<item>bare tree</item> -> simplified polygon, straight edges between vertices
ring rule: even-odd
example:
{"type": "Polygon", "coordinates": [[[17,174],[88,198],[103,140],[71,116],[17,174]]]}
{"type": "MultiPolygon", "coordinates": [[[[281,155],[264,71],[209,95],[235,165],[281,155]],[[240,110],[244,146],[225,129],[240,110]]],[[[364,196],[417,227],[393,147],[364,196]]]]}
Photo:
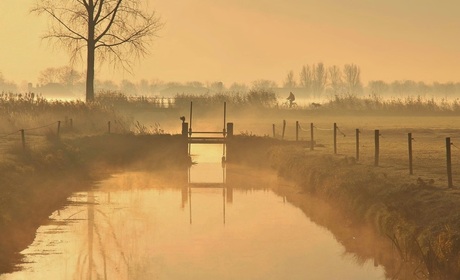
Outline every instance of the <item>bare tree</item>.
{"type": "Polygon", "coordinates": [[[262,79],[261,80],[257,80],[252,82],[252,85],[250,90],[254,91],[263,90],[272,90],[272,89],[277,87],[277,86],[276,82],[270,80],[266,80],[262,79]]]}
{"type": "Polygon", "coordinates": [[[343,71],[344,73],[344,78],[345,82],[348,87],[349,93],[354,94],[362,91],[362,86],[360,78],[360,69],[357,65],[353,64],[346,64],[343,71]]]}
{"type": "Polygon", "coordinates": [[[132,59],[141,57],[146,54],[149,41],[163,25],[154,12],[149,13],[140,5],[139,0],[37,0],[36,4],[31,11],[39,15],[46,14],[50,19],[49,31],[42,37],[54,41],[68,49],[72,61],[83,57],[82,53],[86,48],[86,101],[94,101],[94,84],[96,55],[99,62],[107,61],[116,65],[120,63],[123,68],[129,71],[132,59]]]}
{"type": "Polygon", "coordinates": [[[318,96],[319,96],[323,93],[325,86],[327,82],[327,72],[323,63],[318,63],[317,66],[313,65],[313,92],[318,96]]]}
{"type": "Polygon", "coordinates": [[[83,75],[79,72],[68,66],[64,66],[56,68],[53,67],[47,68],[41,71],[38,78],[38,82],[42,85],[57,83],[67,86],[72,86],[80,81],[83,75]]]}
{"type": "Polygon", "coordinates": [[[307,92],[311,92],[312,88],[313,80],[313,73],[311,68],[309,65],[305,66],[305,64],[302,68],[299,77],[300,75],[300,84],[307,92]]]}
{"type": "Polygon", "coordinates": [[[332,91],[332,93],[336,94],[340,92],[343,86],[342,77],[341,78],[342,74],[340,67],[339,67],[335,65],[328,67],[328,70],[329,84],[332,91]]]}
{"type": "Polygon", "coordinates": [[[291,71],[289,71],[284,82],[283,86],[286,88],[295,88],[297,84],[296,83],[294,75],[294,73],[291,69],[291,71]]]}
{"type": "Polygon", "coordinates": [[[381,80],[378,80],[374,81],[369,81],[368,86],[369,89],[373,95],[379,95],[388,92],[390,87],[387,83],[381,80]]]}

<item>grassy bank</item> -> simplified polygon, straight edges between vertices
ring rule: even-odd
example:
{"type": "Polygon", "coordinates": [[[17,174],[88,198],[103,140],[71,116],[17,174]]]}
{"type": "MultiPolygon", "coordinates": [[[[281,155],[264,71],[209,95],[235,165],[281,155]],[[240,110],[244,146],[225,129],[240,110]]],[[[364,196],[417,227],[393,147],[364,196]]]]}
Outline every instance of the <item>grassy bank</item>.
{"type": "Polygon", "coordinates": [[[434,187],[430,183],[420,179],[413,179],[412,184],[400,179],[397,175],[389,173],[383,173],[372,167],[359,164],[353,158],[329,156],[321,154],[307,153],[304,148],[292,147],[276,147],[271,149],[269,163],[278,171],[280,175],[291,179],[300,185],[302,189],[323,198],[336,205],[351,215],[355,221],[371,225],[380,235],[388,237],[393,243],[403,261],[416,261],[425,267],[426,277],[433,279],[460,279],[460,192],[444,190],[434,187]]]}
{"type": "MultiPolygon", "coordinates": [[[[274,168],[281,176],[290,179],[300,186],[300,191],[313,195],[313,200],[319,199],[326,201],[321,207],[327,211],[320,213],[311,213],[311,200],[306,206],[304,200],[309,195],[297,195],[284,189],[277,191],[306,212],[308,216],[318,221],[329,228],[348,251],[359,251],[358,256],[363,256],[383,264],[390,278],[401,273],[401,268],[408,279],[460,279],[460,190],[442,187],[436,182],[416,176],[403,175],[400,171],[387,168],[376,167],[366,163],[358,162],[352,157],[328,154],[321,150],[310,151],[308,143],[284,142],[278,139],[245,135],[235,137],[228,145],[228,160],[255,166],[274,168]],[[351,236],[370,235],[372,232],[390,242],[390,248],[377,241],[369,248],[357,245],[350,241],[351,236]],[[331,204],[339,213],[340,218],[329,218],[331,204]],[[387,252],[396,252],[397,257],[387,252]],[[371,230],[366,230],[369,225],[371,230]]],[[[360,238],[361,242],[371,245],[367,238],[360,238]]]]}

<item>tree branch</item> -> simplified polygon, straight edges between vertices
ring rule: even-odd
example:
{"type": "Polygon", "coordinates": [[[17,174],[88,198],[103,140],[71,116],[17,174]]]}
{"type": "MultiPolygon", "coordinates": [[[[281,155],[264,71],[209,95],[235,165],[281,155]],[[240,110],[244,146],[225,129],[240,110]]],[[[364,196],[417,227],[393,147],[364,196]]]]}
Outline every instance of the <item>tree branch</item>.
{"type": "Polygon", "coordinates": [[[40,13],[40,11],[44,12],[48,14],[53,18],[63,27],[68,31],[78,37],[86,41],[87,41],[87,38],[77,32],[72,29],[57,16],[54,12],[55,11],[46,8],[42,8],[36,11],[40,13]]]}
{"type": "Polygon", "coordinates": [[[95,6],[98,5],[98,2],[99,2],[99,6],[98,10],[94,19],[94,22],[96,22],[96,25],[101,14],[103,8],[104,0],[100,0],[100,3],[99,1],[97,1],[95,2],[95,6]]]}
{"type": "Polygon", "coordinates": [[[98,22],[95,24],[98,24],[109,17],[111,15],[112,15],[110,20],[103,32],[95,39],[95,42],[98,42],[110,29],[112,25],[116,18],[117,12],[119,8],[122,1],[123,0],[118,0],[116,5],[112,11],[105,16],[98,22]]]}

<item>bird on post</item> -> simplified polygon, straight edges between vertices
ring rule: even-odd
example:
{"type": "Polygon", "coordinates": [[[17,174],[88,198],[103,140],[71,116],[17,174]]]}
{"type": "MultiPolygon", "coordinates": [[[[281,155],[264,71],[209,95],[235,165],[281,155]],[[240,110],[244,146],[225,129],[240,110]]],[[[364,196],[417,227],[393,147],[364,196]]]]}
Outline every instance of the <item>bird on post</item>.
{"type": "Polygon", "coordinates": [[[182,119],[182,123],[185,123],[185,116],[181,116],[180,119],[181,121],[182,119]]]}

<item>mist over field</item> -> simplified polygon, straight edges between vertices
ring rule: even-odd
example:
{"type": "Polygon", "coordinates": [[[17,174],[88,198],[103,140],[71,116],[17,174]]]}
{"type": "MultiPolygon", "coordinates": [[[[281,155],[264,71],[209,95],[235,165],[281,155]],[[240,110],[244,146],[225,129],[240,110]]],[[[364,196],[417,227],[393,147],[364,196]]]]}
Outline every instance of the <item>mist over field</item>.
{"type": "Polygon", "coordinates": [[[379,3],[360,0],[349,3],[337,0],[240,1],[206,0],[174,2],[161,0],[23,0],[1,0],[0,9],[0,59],[0,280],[19,279],[448,279],[460,279],[460,86],[458,46],[460,38],[451,34],[460,29],[459,1],[387,1],[379,3]]]}

